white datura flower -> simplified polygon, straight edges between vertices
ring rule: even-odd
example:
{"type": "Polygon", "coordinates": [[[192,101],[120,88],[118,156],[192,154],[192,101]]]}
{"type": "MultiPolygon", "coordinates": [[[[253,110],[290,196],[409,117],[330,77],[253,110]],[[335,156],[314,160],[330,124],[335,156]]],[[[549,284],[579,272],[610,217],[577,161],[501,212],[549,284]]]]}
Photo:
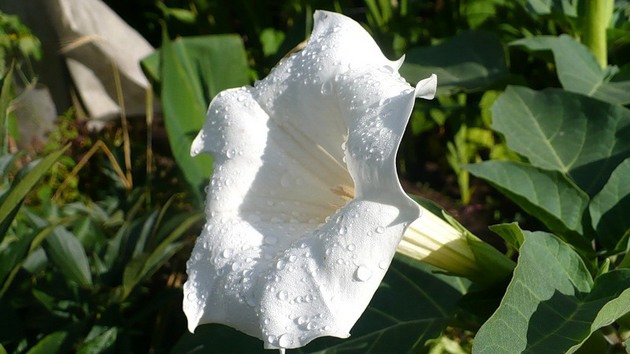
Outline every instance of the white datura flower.
{"type": "Polygon", "coordinates": [[[357,22],[338,14],[317,10],[312,36],[303,49],[280,62],[267,77],[254,85],[221,92],[211,103],[204,127],[193,142],[191,154],[210,153],[214,156],[214,171],[208,191],[206,208],[207,222],[187,264],[188,279],[184,286],[184,309],[191,333],[200,324],[221,323],[263,340],[266,348],[298,348],[321,336],[349,337],[350,330],[366,308],[390,264],[406,227],[421,215],[420,207],[403,192],[396,173],[395,161],[396,153],[416,98],[433,99],[437,81],[434,75],[418,83],[414,89],[397,72],[403,60],[389,61],[369,35],[357,22]]]}

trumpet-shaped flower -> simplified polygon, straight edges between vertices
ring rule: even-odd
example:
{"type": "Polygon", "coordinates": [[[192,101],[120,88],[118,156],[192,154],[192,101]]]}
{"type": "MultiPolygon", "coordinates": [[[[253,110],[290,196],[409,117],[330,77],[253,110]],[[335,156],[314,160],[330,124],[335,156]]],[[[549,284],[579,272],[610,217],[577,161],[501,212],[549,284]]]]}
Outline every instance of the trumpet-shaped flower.
{"type": "Polygon", "coordinates": [[[187,265],[188,279],[184,286],[184,307],[190,331],[204,323],[222,323],[263,340],[266,348],[297,348],[320,336],[348,337],[350,329],[364,311],[388,268],[406,227],[420,215],[420,207],[401,190],[395,167],[395,156],[416,97],[432,99],[436,89],[436,76],[419,82],[414,89],[397,73],[402,61],[387,60],[369,34],[357,23],[341,15],[318,10],[312,35],[304,49],[279,62],[268,77],[252,86],[223,91],[211,102],[204,127],[193,142],[192,155],[207,152],[214,156],[214,171],[208,191],[206,209],[207,221],[187,265]]]}

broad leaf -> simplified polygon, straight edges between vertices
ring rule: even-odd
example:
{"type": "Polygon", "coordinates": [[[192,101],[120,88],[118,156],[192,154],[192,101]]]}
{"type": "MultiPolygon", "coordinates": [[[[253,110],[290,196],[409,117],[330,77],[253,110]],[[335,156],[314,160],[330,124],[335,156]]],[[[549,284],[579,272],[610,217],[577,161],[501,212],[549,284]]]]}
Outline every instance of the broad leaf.
{"type": "Polygon", "coordinates": [[[215,35],[201,37],[187,38],[170,41],[165,37],[158,59],[157,53],[143,61],[144,72],[158,82],[161,87],[160,96],[170,144],[173,154],[187,181],[198,204],[201,205],[204,199],[203,190],[212,171],[212,160],[208,154],[192,158],[190,154],[190,148],[194,138],[203,125],[206,111],[211,98],[224,89],[246,85],[249,81],[246,54],[240,37],[235,35],[215,35]]]}
{"type": "Polygon", "coordinates": [[[589,207],[593,227],[597,232],[600,240],[603,244],[612,249],[616,246],[623,248],[626,245],[618,245],[619,241],[630,232],[630,158],[626,158],[613,172],[608,182],[602,189],[593,199],[589,207]]]}
{"type": "Polygon", "coordinates": [[[46,251],[51,260],[56,264],[67,279],[82,285],[92,285],[92,280],[89,263],[84,249],[79,240],[71,233],[63,227],[57,226],[53,231],[46,239],[46,251]]]}
{"type": "Polygon", "coordinates": [[[588,203],[588,196],[559,172],[543,170],[526,164],[504,161],[487,161],[479,164],[467,165],[466,169],[474,175],[487,181],[519,205],[524,210],[540,220],[551,229],[563,235],[572,234],[582,234],[582,217],[588,203]]]}
{"type": "Polygon", "coordinates": [[[555,60],[558,78],[565,90],[591,96],[613,104],[630,104],[630,80],[618,80],[614,75],[618,69],[614,67],[601,68],[593,54],[588,48],[567,35],[562,35],[558,37],[550,36],[541,36],[519,40],[509,43],[513,46],[521,46],[531,51],[552,51],[555,60]]]}
{"type": "Polygon", "coordinates": [[[592,196],[598,192],[605,183],[616,166],[630,155],[630,110],[617,105],[613,105],[591,98],[557,89],[549,89],[539,92],[522,87],[511,86],[500,96],[492,107],[493,117],[492,127],[504,135],[510,148],[520,154],[528,158],[531,164],[542,169],[556,170],[569,175],[580,188],[592,196]]]}
{"type": "Polygon", "coordinates": [[[481,328],[475,338],[474,353],[572,353],[597,329],[614,321],[630,309],[630,270],[614,271],[602,275],[594,283],[582,259],[567,245],[550,234],[542,232],[524,232],[524,241],[514,276],[498,309],[481,328]]]}
{"type": "Polygon", "coordinates": [[[427,77],[434,73],[439,77],[438,94],[447,94],[458,91],[473,91],[485,88],[504,77],[507,73],[504,50],[498,37],[494,34],[476,31],[469,31],[448,39],[436,46],[413,48],[406,53],[405,62],[399,71],[409,82],[416,82],[420,78],[427,77]]]}

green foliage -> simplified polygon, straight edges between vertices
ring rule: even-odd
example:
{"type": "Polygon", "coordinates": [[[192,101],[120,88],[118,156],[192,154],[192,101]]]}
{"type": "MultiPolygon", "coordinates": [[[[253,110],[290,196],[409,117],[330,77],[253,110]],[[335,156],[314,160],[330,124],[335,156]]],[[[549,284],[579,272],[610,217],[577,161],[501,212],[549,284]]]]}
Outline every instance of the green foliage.
{"type": "MultiPolygon", "coordinates": [[[[610,324],[630,310],[630,271],[626,269],[613,271],[604,274],[593,280],[582,260],[570,247],[550,234],[542,232],[528,232],[523,232],[524,242],[520,250],[519,264],[515,270],[513,278],[498,309],[477,333],[473,353],[539,353],[543,352],[564,353],[573,353],[597,329],[610,324]]],[[[606,352],[604,347],[598,352],[606,352]]]]}
{"type": "Polygon", "coordinates": [[[148,76],[161,88],[160,92],[166,127],[172,152],[190,187],[197,204],[202,206],[204,198],[203,190],[212,171],[212,159],[206,154],[192,158],[190,152],[190,145],[203,124],[208,104],[215,95],[225,89],[249,84],[247,60],[241,39],[234,35],[217,35],[203,37],[179,39],[171,42],[165,35],[161,50],[143,61],[143,67],[148,76]]]}
{"type": "MultiPolygon", "coordinates": [[[[284,54],[307,37],[314,9],[340,11],[364,23],[391,60],[407,54],[401,73],[411,83],[437,72],[440,88],[434,101],[417,105],[400,153],[400,172],[410,184],[427,182],[448,198],[459,198],[462,213],[483,206],[489,215],[478,222],[500,236],[494,243],[518,261],[510,280],[476,279],[476,283],[403,258],[396,260],[349,339],[322,338],[295,352],[371,352],[468,353],[472,341],[474,353],[621,352],[630,348],[630,253],[630,110],[630,20],[627,1],[615,1],[608,27],[587,35],[607,42],[607,62],[601,63],[601,54],[592,54],[595,44],[584,43],[589,10],[579,0],[351,1],[285,0],[274,3],[208,0],[151,0],[135,2],[107,1],[161,49],[140,63],[160,98],[169,149],[165,160],[173,159],[187,185],[164,184],[164,171],[146,175],[134,164],[134,189],[121,189],[109,161],[98,160],[90,170],[72,174],[85,148],[94,147],[96,138],[78,129],[71,112],[66,115],[43,154],[33,157],[10,150],[8,111],[12,93],[9,57],[14,59],[18,77],[30,81],[29,62],[40,58],[39,42],[17,18],[0,14],[0,67],[3,77],[0,102],[0,353],[227,352],[263,352],[261,342],[222,325],[203,325],[193,335],[186,331],[181,306],[181,287],[185,260],[202,221],[203,189],[212,171],[211,157],[190,157],[190,144],[202,125],[208,104],[220,90],[245,85],[266,74],[284,54]],[[50,199],[64,181],[71,184],[55,202],[50,199]],[[99,174],[106,174],[105,182],[94,184],[99,174]]],[[[475,238],[476,256],[500,252],[475,238]]],[[[115,128],[111,136],[95,136],[108,141],[121,140],[115,128]]],[[[135,152],[154,148],[134,141],[135,152]]],[[[504,273],[509,273],[513,265],[506,263],[504,273]]],[[[121,153],[112,147],[115,159],[121,153]]]]}

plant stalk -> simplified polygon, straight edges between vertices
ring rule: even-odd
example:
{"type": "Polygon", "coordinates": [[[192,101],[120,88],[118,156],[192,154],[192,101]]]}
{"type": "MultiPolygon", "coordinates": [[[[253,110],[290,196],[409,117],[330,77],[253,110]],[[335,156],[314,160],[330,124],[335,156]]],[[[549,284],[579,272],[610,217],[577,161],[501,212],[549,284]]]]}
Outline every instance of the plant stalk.
{"type": "Polygon", "coordinates": [[[596,58],[599,64],[603,69],[608,65],[607,53],[607,42],[606,31],[612,15],[614,0],[583,0],[583,22],[582,26],[583,38],[583,44],[589,48],[596,58]]]}

